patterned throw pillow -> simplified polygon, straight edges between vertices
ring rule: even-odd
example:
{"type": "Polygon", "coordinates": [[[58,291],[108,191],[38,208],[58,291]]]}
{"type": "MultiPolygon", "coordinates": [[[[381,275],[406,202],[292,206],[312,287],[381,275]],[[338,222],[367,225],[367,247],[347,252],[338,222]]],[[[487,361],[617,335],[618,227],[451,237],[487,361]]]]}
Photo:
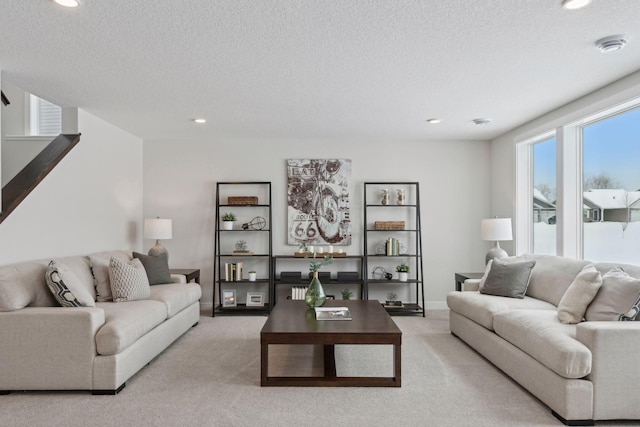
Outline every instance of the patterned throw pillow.
{"type": "Polygon", "coordinates": [[[109,263],[109,272],[111,289],[114,302],[122,302],[147,299],[150,297],[150,287],[148,278],[145,269],[139,259],[134,259],[127,262],[112,256],[109,263]]]}
{"type": "Polygon", "coordinates": [[[78,307],[85,306],[92,307],[96,305],[92,295],[84,288],[76,275],[65,265],[52,259],[47,268],[45,278],[48,286],[56,299],[62,307],[78,307]]]}

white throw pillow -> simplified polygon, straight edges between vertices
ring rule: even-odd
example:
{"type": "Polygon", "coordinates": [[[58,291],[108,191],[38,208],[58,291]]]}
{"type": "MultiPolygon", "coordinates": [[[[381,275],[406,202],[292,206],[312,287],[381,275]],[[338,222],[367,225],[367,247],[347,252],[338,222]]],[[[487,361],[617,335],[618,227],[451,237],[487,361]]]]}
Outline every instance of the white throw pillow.
{"type": "Polygon", "coordinates": [[[147,275],[144,267],[139,259],[134,259],[130,261],[124,261],[115,257],[111,257],[109,264],[109,271],[111,290],[114,302],[122,302],[148,299],[150,296],[150,287],[147,275]]]}
{"type": "Polygon", "coordinates": [[[628,275],[621,266],[617,266],[606,273],[602,278],[602,286],[593,301],[589,306],[586,312],[585,317],[587,321],[626,321],[635,320],[640,310],[640,279],[636,279],[628,275]]]}
{"type": "Polygon", "coordinates": [[[580,323],[583,319],[588,306],[596,296],[602,284],[602,277],[599,271],[597,271],[594,265],[591,264],[584,267],[576,277],[560,300],[557,311],[557,316],[561,323],[570,324],[575,324],[580,323]]]}
{"type": "Polygon", "coordinates": [[[83,306],[92,307],[96,305],[92,295],[85,289],[80,280],[67,266],[53,259],[49,264],[46,271],[46,283],[54,296],[61,306],[66,307],[78,307],[83,306]]]}
{"type": "Polygon", "coordinates": [[[112,256],[113,257],[126,261],[131,260],[131,256],[123,251],[113,251],[109,252],[104,252],[90,255],[89,258],[94,278],[97,297],[98,302],[112,301],[111,285],[109,275],[109,262],[112,256]]]}

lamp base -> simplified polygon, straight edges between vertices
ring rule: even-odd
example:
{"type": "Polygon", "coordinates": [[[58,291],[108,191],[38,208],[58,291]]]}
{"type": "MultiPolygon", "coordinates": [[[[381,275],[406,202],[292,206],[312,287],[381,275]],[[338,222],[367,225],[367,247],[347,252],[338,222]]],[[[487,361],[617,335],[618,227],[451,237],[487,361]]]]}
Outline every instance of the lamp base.
{"type": "Polygon", "coordinates": [[[163,254],[167,254],[167,260],[168,258],[168,253],[167,249],[160,245],[159,240],[157,240],[155,246],[154,246],[149,250],[148,255],[154,257],[155,257],[159,256],[163,254]]]}
{"type": "Polygon", "coordinates": [[[489,250],[486,255],[485,260],[485,264],[488,264],[489,260],[495,259],[499,259],[508,257],[508,255],[506,251],[501,248],[498,241],[496,241],[494,247],[489,250]]]}

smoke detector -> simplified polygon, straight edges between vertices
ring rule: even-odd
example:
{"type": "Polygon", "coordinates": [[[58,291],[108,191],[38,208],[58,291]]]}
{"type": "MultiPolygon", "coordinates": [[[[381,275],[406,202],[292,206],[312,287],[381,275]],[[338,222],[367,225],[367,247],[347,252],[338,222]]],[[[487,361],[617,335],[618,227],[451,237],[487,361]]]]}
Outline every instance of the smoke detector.
{"type": "Polygon", "coordinates": [[[617,51],[622,49],[626,45],[627,41],[624,35],[613,35],[615,36],[610,36],[599,39],[595,43],[596,46],[601,52],[606,53],[617,51]]]}
{"type": "Polygon", "coordinates": [[[487,118],[477,118],[472,121],[477,125],[488,125],[491,121],[491,119],[487,118]]]}

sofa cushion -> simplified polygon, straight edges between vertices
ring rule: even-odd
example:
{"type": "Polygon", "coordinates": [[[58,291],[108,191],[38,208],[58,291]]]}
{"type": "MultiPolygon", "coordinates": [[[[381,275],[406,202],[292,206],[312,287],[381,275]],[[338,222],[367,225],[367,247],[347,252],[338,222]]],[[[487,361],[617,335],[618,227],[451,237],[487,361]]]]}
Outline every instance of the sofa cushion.
{"type": "Polygon", "coordinates": [[[199,300],[202,294],[200,285],[196,283],[187,283],[181,284],[173,283],[171,284],[164,284],[152,286],[150,292],[151,292],[150,299],[162,302],[166,304],[168,312],[168,317],[171,317],[199,300]]]}
{"type": "Polygon", "coordinates": [[[569,258],[549,255],[527,254],[524,258],[536,261],[536,265],[532,270],[530,281],[527,290],[526,295],[545,301],[557,306],[568,288],[583,267],[589,264],[589,261],[577,260],[569,258]]]}
{"type": "Polygon", "coordinates": [[[134,343],[140,338],[167,319],[167,308],[165,304],[159,301],[149,300],[140,300],[120,304],[111,302],[98,302],[96,306],[103,309],[105,314],[105,323],[96,334],[96,348],[99,355],[111,355],[119,353],[134,343]]]}
{"type": "Polygon", "coordinates": [[[562,323],[571,324],[576,324],[582,321],[588,306],[592,302],[599,290],[602,284],[602,277],[599,271],[597,271],[594,265],[591,264],[584,267],[567,290],[561,299],[558,306],[558,318],[562,323]]]}
{"type": "Polygon", "coordinates": [[[589,306],[586,312],[585,317],[587,321],[618,321],[635,320],[640,310],[640,279],[633,278],[626,273],[622,267],[617,266],[602,276],[602,285],[593,301],[589,306]]]}
{"type": "Polygon", "coordinates": [[[83,306],[90,307],[95,306],[93,295],[83,286],[82,282],[74,272],[65,264],[56,260],[52,260],[49,264],[46,271],[46,282],[55,298],[62,307],[79,307],[83,306]]]}
{"type": "Polygon", "coordinates": [[[124,261],[114,257],[110,259],[109,268],[109,273],[113,302],[123,302],[140,300],[149,298],[150,294],[149,282],[144,267],[139,259],[133,259],[130,261],[124,261]]]}
{"type": "Polygon", "coordinates": [[[488,329],[493,331],[493,319],[495,314],[506,310],[517,309],[550,310],[555,315],[557,307],[547,302],[528,297],[521,299],[511,298],[482,294],[473,291],[465,292],[458,292],[454,291],[447,294],[447,302],[448,306],[451,310],[468,318],[488,329]]]}
{"type": "Polygon", "coordinates": [[[108,301],[112,301],[112,296],[109,275],[109,260],[113,257],[126,261],[132,260],[131,253],[124,251],[106,251],[89,255],[89,257],[91,268],[94,278],[96,293],[96,300],[101,302],[108,301]]]}
{"type": "Polygon", "coordinates": [[[509,310],[498,313],[494,316],[494,331],[501,337],[523,351],[536,360],[562,377],[572,379],[583,378],[591,372],[592,355],[590,350],[575,338],[576,332],[576,325],[562,324],[557,318],[555,311],[543,310],[509,310]]]}
{"type": "Polygon", "coordinates": [[[150,285],[165,284],[172,282],[170,270],[168,264],[168,254],[165,252],[157,256],[150,256],[135,252],[133,252],[133,257],[139,259],[142,263],[145,269],[150,285]]]}
{"type": "Polygon", "coordinates": [[[480,292],[484,294],[509,297],[523,299],[531,276],[531,270],[535,265],[535,261],[509,262],[504,262],[499,259],[494,259],[490,269],[482,287],[480,288],[480,292]]]}
{"type": "MultiPolygon", "coordinates": [[[[36,301],[36,286],[31,283],[23,283],[23,279],[19,273],[23,268],[26,269],[27,264],[16,264],[18,265],[4,267],[0,268],[0,311],[13,311],[21,309],[36,301]]],[[[31,267],[40,270],[40,265],[33,263],[31,267]]],[[[44,280],[44,272],[41,279],[44,280]]]]}

